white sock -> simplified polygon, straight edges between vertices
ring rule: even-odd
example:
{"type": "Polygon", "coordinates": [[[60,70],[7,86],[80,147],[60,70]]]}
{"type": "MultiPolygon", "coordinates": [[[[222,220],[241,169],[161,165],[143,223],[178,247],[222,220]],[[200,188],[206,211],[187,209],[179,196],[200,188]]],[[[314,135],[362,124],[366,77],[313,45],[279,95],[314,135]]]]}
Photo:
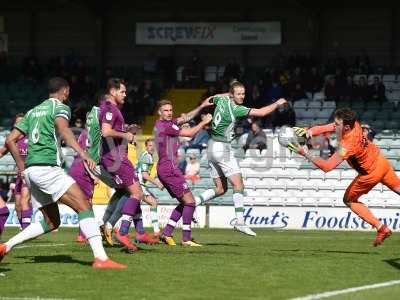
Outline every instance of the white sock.
{"type": "Polygon", "coordinates": [[[26,241],[37,237],[45,233],[46,232],[41,223],[42,222],[34,222],[36,223],[32,223],[23,230],[16,235],[11,238],[10,240],[5,243],[6,247],[6,252],[8,252],[15,246],[26,241]]]}
{"type": "Polygon", "coordinates": [[[154,234],[155,233],[161,232],[160,231],[158,222],[157,207],[153,208],[150,208],[151,220],[153,227],[154,234]]]}
{"type": "Polygon", "coordinates": [[[104,261],[108,259],[108,257],[103,247],[100,231],[93,216],[90,217],[90,212],[93,215],[92,211],[85,211],[85,212],[79,214],[79,226],[89,242],[90,246],[92,249],[94,257],[104,261]],[[83,217],[82,214],[86,214],[83,217]]]}
{"type": "Polygon", "coordinates": [[[215,198],[216,194],[214,189],[209,189],[205,191],[198,197],[195,197],[196,205],[196,206],[204,203],[214,198],[215,198]],[[199,204],[198,202],[199,200],[199,204]]]}
{"type": "Polygon", "coordinates": [[[240,224],[244,224],[244,219],[243,215],[244,211],[243,198],[243,194],[238,192],[234,192],[232,197],[235,209],[236,219],[237,217],[237,222],[240,224]]]}

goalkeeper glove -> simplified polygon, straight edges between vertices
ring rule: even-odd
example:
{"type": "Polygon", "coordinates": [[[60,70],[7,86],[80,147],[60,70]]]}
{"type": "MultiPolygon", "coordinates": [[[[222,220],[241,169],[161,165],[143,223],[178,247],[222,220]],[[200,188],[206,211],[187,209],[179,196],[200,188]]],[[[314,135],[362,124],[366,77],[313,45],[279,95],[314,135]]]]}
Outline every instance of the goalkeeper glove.
{"type": "Polygon", "coordinates": [[[304,147],[301,147],[299,144],[289,143],[287,147],[289,150],[299,154],[300,155],[305,156],[305,155],[307,151],[308,150],[304,147]]]}
{"type": "Polygon", "coordinates": [[[293,129],[297,136],[298,135],[300,137],[307,137],[307,130],[306,128],[298,127],[293,127],[293,129]]]}

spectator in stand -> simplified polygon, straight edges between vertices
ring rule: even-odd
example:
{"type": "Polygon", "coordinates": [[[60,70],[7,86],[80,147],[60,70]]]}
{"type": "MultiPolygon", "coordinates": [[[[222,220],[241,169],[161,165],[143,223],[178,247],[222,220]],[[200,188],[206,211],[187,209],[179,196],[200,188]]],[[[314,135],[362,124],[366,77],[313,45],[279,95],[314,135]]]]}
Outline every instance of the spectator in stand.
{"type": "Polygon", "coordinates": [[[255,107],[257,108],[262,106],[262,100],[259,86],[257,84],[253,84],[250,89],[247,89],[251,92],[250,93],[246,98],[245,96],[244,104],[245,106],[250,107],[255,107]]]}
{"type": "Polygon", "coordinates": [[[236,59],[237,58],[232,57],[229,61],[225,68],[223,76],[226,82],[229,82],[235,79],[235,80],[239,80],[241,76],[241,68],[239,64],[236,59]]]}
{"type": "Polygon", "coordinates": [[[145,76],[148,77],[152,78],[158,71],[158,68],[157,59],[154,53],[150,53],[143,63],[143,71],[145,76]]]}
{"type": "Polygon", "coordinates": [[[32,57],[29,57],[24,61],[23,66],[23,72],[24,80],[35,84],[39,82],[43,79],[43,74],[42,69],[39,64],[36,58],[32,57]]]}
{"type": "Polygon", "coordinates": [[[355,84],[354,85],[353,77],[349,75],[346,78],[346,82],[340,94],[340,100],[346,101],[347,102],[351,102],[355,98],[356,88],[357,88],[355,84]]]}
{"type": "Polygon", "coordinates": [[[182,71],[183,80],[186,86],[193,87],[198,87],[202,81],[203,79],[203,66],[201,61],[197,50],[194,50],[192,55],[190,59],[185,66],[183,72],[182,71]]]}
{"type": "Polygon", "coordinates": [[[293,87],[290,91],[289,89],[289,100],[293,102],[303,99],[306,99],[307,97],[303,88],[301,82],[296,82],[294,88],[293,87]]]}
{"type": "Polygon", "coordinates": [[[251,124],[251,130],[248,134],[246,142],[243,148],[246,152],[249,149],[259,149],[261,153],[262,149],[266,149],[267,145],[266,135],[263,131],[259,122],[254,120],[251,124]]]}
{"type": "MultiPolygon", "coordinates": [[[[197,149],[201,150],[207,147],[208,141],[210,138],[209,132],[208,131],[210,127],[208,123],[189,141],[189,145],[186,147],[186,151],[188,149],[197,149]]],[[[205,116],[206,116],[208,112],[204,113],[203,111],[201,114],[201,120],[203,120],[205,116]]]]}
{"type": "Polygon", "coordinates": [[[361,74],[370,73],[370,59],[366,52],[364,50],[363,53],[355,58],[355,66],[357,70],[358,73],[361,74]]]}
{"type": "Polygon", "coordinates": [[[266,102],[263,103],[263,106],[267,105],[274,102],[279,99],[282,98],[283,94],[282,88],[278,81],[274,80],[273,79],[272,86],[267,90],[267,94],[265,98],[266,102]]]}
{"type": "Polygon", "coordinates": [[[295,112],[290,103],[285,103],[280,107],[272,113],[272,128],[280,127],[284,125],[291,126],[289,127],[294,127],[296,124],[296,117],[295,112]]]}
{"type": "Polygon", "coordinates": [[[304,88],[306,93],[310,93],[310,94],[309,98],[312,99],[313,95],[318,92],[320,92],[323,86],[323,80],[322,76],[318,73],[318,69],[316,67],[312,67],[310,71],[305,75],[304,84],[304,88]]]}
{"type": "Polygon", "coordinates": [[[139,91],[139,86],[136,84],[132,84],[132,85],[124,103],[122,111],[125,119],[128,124],[136,123],[140,123],[144,120],[143,119],[146,114],[146,110],[145,105],[139,91]]]}
{"type": "Polygon", "coordinates": [[[381,102],[381,103],[385,101],[386,101],[386,96],[385,94],[386,90],[385,85],[381,82],[379,77],[375,75],[373,83],[369,87],[370,94],[369,95],[369,100],[381,102]]]}
{"type": "Polygon", "coordinates": [[[367,84],[367,81],[364,75],[359,78],[359,81],[355,91],[355,98],[356,100],[365,101],[369,100],[370,92],[369,88],[367,84]]]}
{"type": "Polygon", "coordinates": [[[200,164],[195,154],[194,155],[193,153],[189,155],[189,159],[186,165],[185,170],[184,176],[187,181],[191,180],[193,185],[194,184],[200,179],[200,164]]]}
{"type": "Polygon", "coordinates": [[[324,88],[324,92],[326,99],[327,100],[334,101],[338,100],[338,90],[336,84],[336,80],[334,76],[330,76],[327,80],[327,81],[324,88]]]}
{"type": "Polygon", "coordinates": [[[109,79],[113,77],[113,71],[111,67],[106,67],[106,69],[104,71],[103,78],[102,76],[100,87],[104,89],[107,87],[107,83],[109,79]]]}
{"type": "Polygon", "coordinates": [[[142,100],[142,102],[146,109],[145,111],[145,115],[152,114],[155,108],[156,102],[159,97],[157,90],[154,85],[151,79],[145,79],[142,84],[139,90],[140,95],[142,100]]]}
{"type": "Polygon", "coordinates": [[[81,133],[83,129],[84,123],[83,125],[82,119],[78,118],[76,118],[75,122],[73,127],[71,127],[71,131],[72,131],[76,139],[78,139],[78,138],[81,133]]]}

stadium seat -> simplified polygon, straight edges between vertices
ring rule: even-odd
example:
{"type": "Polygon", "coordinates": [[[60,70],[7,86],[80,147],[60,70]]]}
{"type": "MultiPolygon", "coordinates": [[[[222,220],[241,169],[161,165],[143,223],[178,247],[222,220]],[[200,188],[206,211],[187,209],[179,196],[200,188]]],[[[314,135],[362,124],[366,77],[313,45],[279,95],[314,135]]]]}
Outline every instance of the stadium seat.
{"type": "Polygon", "coordinates": [[[325,109],[334,109],[336,108],[336,104],[335,101],[323,101],[322,104],[322,108],[325,109]]]}
{"type": "Polygon", "coordinates": [[[365,77],[367,80],[367,75],[365,74],[355,74],[353,77],[353,81],[356,82],[354,83],[358,85],[359,83],[359,81],[361,77],[365,77]]]}
{"type": "Polygon", "coordinates": [[[179,66],[176,71],[176,78],[178,82],[182,82],[183,80],[183,75],[182,75],[184,68],[184,66],[179,66]]]}
{"type": "Polygon", "coordinates": [[[300,99],[302,100],[295,101],[293,105],[293,107],[295,110],[300,108],[301,109],[307,109],[308,105],[308,100],[306,99],[300,99]]]}
{"type": "Polygon", "coordinates": [[[321,109],[322,106],[320,101],[312,101],[308,103],[308,109],[321,109]]]}
{"type": "Polygon", "coordinates": [[[216,82],[217,80],[217,74],[218,68],[215,66],[207,66],[205,69],[205,79],[203,79],[207,82],[216,82]]]}
{"type": "Polygon", "coordinates": [[[382,80],[384,83],[387,82],[395,81],[396,79],[396,75],[394,74],[385,74],[382,76],[382,80]]]}
{"type": "Polygon", "coordinates": [[[379,110],[381,109],[381,105],[380,102],[374,101],[370,101],[368,102],[367,103],[366,108],[369,110],[379,110]]]}

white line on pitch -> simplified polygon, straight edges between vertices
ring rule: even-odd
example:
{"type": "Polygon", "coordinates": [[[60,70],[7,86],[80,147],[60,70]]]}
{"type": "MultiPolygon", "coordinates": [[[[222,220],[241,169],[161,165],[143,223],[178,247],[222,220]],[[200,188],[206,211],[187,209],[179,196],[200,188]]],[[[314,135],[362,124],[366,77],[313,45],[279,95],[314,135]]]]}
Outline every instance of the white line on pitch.
{"type": "Polygon", "coordinates": [[[0,300],[73,300],[75,299],[67,298],[50,298],[32,297],[4,297],[0,296],[0,300]]]}
{"type": "MultiPolygon", "coordinates": [[[[41,247],[55,247],[64,246],[67,244],[34,244],[32,245],[23,245],[14,247],[14,249],[30,248],[41,247]]],[[[2,299],[1,297],[0,300],[2,299]]]]}
{"type": "Polygon", "coordinates": [[[350,288],[340,290],[330,291],[322,293],[317,294],[313,294],[302,297],[288,299],[291,300],[313,300],[331,297],[338,295],[350,293],[364,290],[373,289],[390,286],[400,284],[400,280],[392,280],[394,281],[390,281],[374,284],[362,286],[350,288]]]}

